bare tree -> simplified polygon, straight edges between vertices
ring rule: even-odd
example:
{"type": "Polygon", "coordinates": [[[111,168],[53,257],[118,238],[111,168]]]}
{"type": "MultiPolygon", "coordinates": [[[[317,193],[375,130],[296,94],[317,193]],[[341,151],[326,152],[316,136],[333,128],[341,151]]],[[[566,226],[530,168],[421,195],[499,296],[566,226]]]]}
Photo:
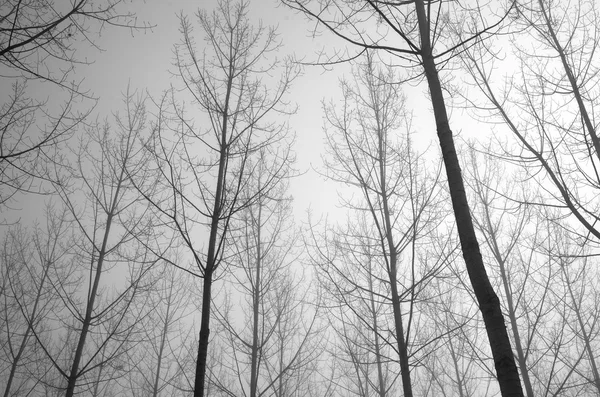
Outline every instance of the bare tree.
{"type": "MultiPolygon", "coordinates": [[[[417,310],[415,304],[428,282],[445,264],[444,258],[431,259],[419,248],[428,232],[444,219],[436,205],[440,190],[438,182],[439,168],[430,176],[422,160],[414,151],[411,144],[411,117],[404,110],[404,100],[399,89],[388,82],[396,80],[391,68],[377,68],[371,56],[367,55],[365,63],[354,74],[357,83],[342,83],[344,101],[341,109],[326,107],[328,155],[325,160],[327,177],[359,191],[360,195],[354,200],[341,196],[341,200],[358,219],[358,224],[336,231],[331,243],[335,246],[335,257],[326,257],[326,252],[317,248],[320,253],[315,259],[316,263],[324,262],[322,275],[340,300],[355,310],[358,304],[365,307],[355,315],[360,319],[366,313],[364,325],[377,335],[383,331],[376,326],[378,316],[372,303],[385,304],[391,311],[392,325],[380,325],[391,330],[400,365],[404,395],[412,395],[409,357],[411,353],[412,328],[418,326],[414,315],[417,310]]],[[[379,386],[374,388],[385,394],[381,371],[378,367],[379,386]]],[[[374,353],[377,361],[382,357],[376,344],[374,353]]]]}
{"type": "MultiPolygon", "coordinates": [[[[152,280],[152,286],[148,298],[140,303],[152,309],[146,319],[144,329],[140,332],[139,341],[133,349],[127,360],[132,369],[128,375],[129,381],[123,387],[134,396],[178,396],[187,385],[183,375],[193,361],[192,352],[185,348],[186,341],[193,337],[194,328],[189,326],[192,322],[191,318],[195,308],[188,301],[191,290],[191,284],[189,278],[182,278],[179,270],[169,264],[165,264],[161,269],[155,269],[150,276],[152,280]]],[[[173,262],[177,263],[178,259],[174,258],[173,262]]]]}
{"type": "Polygon", "coordinates": [[[358,2],[341,0],[335,1],[304,1],[284,0],[285,4],[300,11],[351,46],[359,49],[359,53],[369,50],[378,50],[389,55],[391,60],[418,67],[418,71],[424,74],[428,86],[451,198],[463,254],[469,277],[484,320],[496,368],[498,379],[503,396],[523,396],[522,389],[516,364],[514,359],[499,300],[487,276],[470,212],[459,161],[449,120],[439,69],[452,57],[468,46],[492,34],[503,21],[505,15],[490,24],[486,16],[495,14],[482,9],[480,3],[455,5],[447,2],[428,2],[421,0],[410,2],[395,2],[368,0],[358,2]],[[456,16],[462,30],[458,35],[447,28],[451,24],[450,15],[456,16]]]}
{"type": "Polygon", "coordinates": [[[1,304],[2,322],[2,350],[5,358],[0,371],[3,380],[3,396],[7,396],[35,393],[44,374],[48,369],[42,353],[36,345],[33,330],[37,330],[38,335],[44,326],[44,319],[51,314],[58,303],[50,282],[53,273],[61,271],[58,263],[69,250],[69,238],[70,226],[65,213],[59,214],[52,207],[48,207],[45,229],[37,226],[31,234],[22,226],[16,226],[9,230],[5,237],[0,258],[2,267],[2,300],[1,304]]]}
{"type": "MultiPolygon", "coordinates": [[[[535,396],[530,375],[530,366],[527,362],[531,337],[535,335],[535,327],[523,333],[523,324],[519,325],[519,318],[526,312],[532,313],[540,310],[533,310],[538,290],[536,286],[541,280],[537,276],[533,250],[527,250],[526,243],[534,247],[538,245],[537,237],[541,235],[537,229],[541,226],[529,206],[512,202],[505,196],[513,196],[518,191],[530,191],[524,184],[515,184],[507,169],[487,157],[477,156],[475,149],[470,148],[471,157],[469,171],[473,175],[469,182],[475,195],[473,210],[473,217],[476,228],[481,233],[484,243],[484,254],[498,267],[491,273],[500,277],[503,294],[503,301],[510,324],[517,360],[527,396],[531,397],[535,396]],[[535,227],[531,235],[524,229],[535,227]],[[528,308],[524,310],[519,306],[527,304],[528,308]]],[[[543,292],[537,307],[543,307],[547,296],[543,292]]],[[[546,283],[545,288],[550,287],[546,283]]]]}
{"type": "Polygon", "coordinates": [[[339,254],[334,256],[339,266],[322,266],[319,280],[322,285],[330,328],[335,335],[332,354],[338,365],[342,384],[345,391],[361,396],[367,396],[373,393],[379,396],[393,395],[398,388],[399,373],[397,363],[397,348],[394,348],[393,336],[390,327],[393,316],[390,312],[389,300],[382,296],[385,286],[386,275],[383,269],[380,251],[376,240],[366,236],[377,233],[368,227],[367,216],[361,213],[361,220],[350,226],[347,231],[338,230],[331,242],[332,250],[339,254]]]}
{"type": "Polygon", "coordinates": [[[465,397],[498,395],[497,384],[493,362],[487,347],[485,330],[478,315],[478,308],[467,284],[465,270],[453,265],[451,271],[455,273],[454,277],[439,277],[434,282],[440,295],[436,304],[428,307],[431,324],[436,330],[436,334],[440,336],[432,353],[425,356],[421,363],[425,373],[424,380],[421,384],[421,396],[456,396],[465,397]],[[466,281],[459,281],[462,276],[466,281]]]}
{"type": "Polygon", "coordinates": [[[311,372],[309,369],[317,354],[317,315],[316,304],[308,302],[310,290],[305,284],[310,282],[302,276],[303,272],[292,269],[300,263],[298,251],[299,232],[291,217],[291,197],[287,194],[288,180],[292,173],[290,159],[281,167],[288,170],[282,172],[279,180],[269,181],[270,175],[268,168],[274,166],[269,158],[277,157],[262,148],[256,159],[257,164],[241,197],[248,202],[250,197],[257,196],[249,205],[237,214],[231,224],[231,239],[226,250],[228,254],[229,272],[225,277],[229,282],[227,306],[215,309],[229,347],[226,351],[233,374],[235,389],[231,390],[216,379],[212,380],[229,395],[243,395],[253,397],[268,395],[284,396],[301,394],[311,372]],[[271,183],[273,187],[269,188],[264,183],[271,183]],[[246,314],[241,317],[240,310],[246,314]]]}
{"type": "MultiPolygon", "coordinates": [[[[470,168],[472,175],[470,183],[474,193],[473,208],[474,221],[485,242],[483,253],[494,266],[490,267],[491,279],[501,287],[503,304],[509,320],[517,358],[527,395],[597,394],[596,333],[597,311],[595,307],[598,292],[593,283],[595,271],[588,267],[594,251],[589,245],[581,245],[578,237],[571,232],[571,226],[561,209],[529,204],[544,201],[545,191],[532,188],[529,173],[516,166],[509,166],[493,156],[478,154],[471,148],[472,164],[478,166],[470,168]]],[[[493,146],[488,146],[483,150],[488,153],[493,152],[493,146]]]]}
{"type": "Polygon", "coordinates": [[[547,207],[539,210],[539,216],[547,218],[540,229],[546,231],[537,253],[546,263],[534,278],[530,273],[526,273],[536,285],[546,285],[544,309],[530,311],[538,315],[545,314],[552,322],[536,319],[525,324],[536,327],[538,340],[531,349],[530,371],[543,391],[555,395],[570,389],[585,393],[580,385],[591,385],[597,394],[597,370],[589,334],[595,320],[589,322],[579,315],[581,306],[594,301],[594,297],[583,292],[590,290],[579,283],[581,258],[590,254],[589,249],[597,244],[599,238],[597,193],[600,186],[598,170],[600,149],[593,109],[599,101],[594,88],[598,81],[595,53],[598,46],[598,8],[594,1],[580,1],[565,5],[558,2],[536,0],[515,2],[512,23],[515,28],[507,41],[482,42],[465,52],[462,58],[470,76],[470,82],[484,95],[481,101],[471,94],[466,105],[487,122],[500,124],[495,142],[484,150],[521,168],[525,178],[538,182],[539,194],[527,198],[510,191],[504,192],[512,201],[511,206],[524,205],[547,207]],[[588,361],[587,380],[582,383],[577,378],[578,366],[588,361]],[[570,345],[573,335],[586,346],[587,352],[570,345]],[[495,72],[505,65],[514,71],[500,76],[495,72]],[[514,139],[504,139],[502,128],[507,129],[514,139]]]}
{"type": "Polygon", "coordinates": [[[536,347],[536,363],[535,374],[538,381],[544,388],[547,394],[556,395],[573,391],[583,395],[600,393],[600,377],[598,371],[598,322],[600,313],[598,309],[598,289],[595,281],[598,276],[595,268],[591,264],[595,255],[589,246],[582,246],[574,239],[571,230],[560,224],[565,221],[560,219],[558,211],[545,208],[540,214],[544,219],[547,232],[546,240],[538,248],[540,257],[545,259],[546,271],[553,276],[547,287],[550,305],[546,310],[551,309],[550,321],[541,325],[539,340],[536,347]]]}
{"type": "Polygon", "coordinates": [[[141,140],[144,131],[145,115],[143,100],[127,92],[124,101],[127,113],[123,116],[115,115],[115,126],[108,123],[94,125],[84,131],[79,147],[74,149],[75,160],[70,173],[65,175],[62,169],[57,172],[57,190],[74,226],[72,251],[64,259],[66,276],[55,275],[51,281],[53,290],[60,296],[62,307],[56,310],[49,322],[54,331],[49,343],[43,343],[35,328],[33,333],[55,369],[52,386],[66,391],[65,396],[73,396],[78,388],[97,390],[99,383],[107,383],[122,375],[123,364],[118,361],[123,358],[130,337],[139,325],[145,311],[134,311],[132,303],[142,291],[144,276],[158,260],[148,247],[153,239],[153,225],[148,216],[148,209],[132,184],[132,178],[147,179],[141,140]]]}
{"type": "Polygon", "coordinates": [[[200,331],[194,387],[194,396],[204,396],[210,329],[212,286],[218,270],[224,260],[223,255],[233,215],[250,205],[260,195],[268,195],[273,181],[280,178],[289,149],[278,153],[272,167],[264,167],[269,173],[263,177],[261,189],[248,196],[242,196],[257,163],[250,159],[273,142],[285,138],[286,125],[273,118],[287,114],[286,103],[282,100],[297,72],[286,62],[278,79],[273,76],[281,62],[270,58],[279,47],[275,31],[259,24],[257,28],[253,28],[247,15],[249,3],[227,1],[219,2],[214,12],[198,11],[196,15],[206,47],[199,52],[196,47],[192,25],[187,17],[180,16],[182,41],[175,49],[177,74],[202,117],[200,127],[196,126],[182,104],[178,103],[172,91],[163,97],[160,103],[153,144],[148,146],[154,156],[161,179],[162,193],[157,195],[144,194],[161,214],[163,219],[175,230],[192,257],[192,264],[178,267],[202,279],[202,297],[200,331]],[[267,80],[272,84],[268,89],[266,85],[267,80]],[[207,235],[200,239],[204,231],[207,235]]]}
{"type": "Polygon", "coordinates": [[[472,78],[471,82],[484,94],[484,101],[470,100],[471,108],[488,121],[502,121],[515,138],[516,147],[512,148],[499,139],[495,152],[511,162],[522,165],[547,193],[536,204],[560,206],[571,213],[584,230],[571,230],[585,240],[592,235],[596,241],[600,238],[600,231],[597,226],[599,209],[594,198],[600,188],[600,144],[593,110],[599,101],[593,87],[597,86],[598,76],[594,54],[600,42],[598,31],[598,8],[594,1],[581,0],[566,6],[557,2],[534,0],[517,2],[513,16],[516,33],[512,34],[507,60],[519,66],[502,88],[494,72],[500,61],[495,55],[499,48],[503,48],[503,42],[497,40],[495,48],[484,42],[464,54],[463,58],[472,78]],[[536,43],[532,46],[520,44],[518,40],[536,43]]]}
{"type": "Polygon", "coordinates": [[[68,169],[57,167],[55,177],[57,190],[62,203],[61,212],[48,214],[47,243],[42,243],[41,236],[34,239],[40,261],[28,261],[25,255],[33,255],[22,243],[15,245],[26,264],[17,277],[9,275],[9,285],[13,285],[11,296],[19,309],[24,326],[18,351],[13,354],[11,374],[20,367],[19,361],[24,359],[23,352],[36,350],[39,369],[30,380],[71,397],[77,390],[89,390],[92,395],[100,395],[111,389],[113,380],[124,375],[124,354],[129,347],[131,336],[137,330],[148,309],[134,310],[133,302],[145,288],[142,282],[146,273],[157,262],[153,251],[148,249],[155,237],[146,206],[131,182],[131,178],[146,179],[141,138],[144,127],[145,111],[142,99],[128,93],[125,97],[126,113],[125,117],[115,116],[115,127],[108,123],[94,125],[83,131],[79,147],[73,149],[73,166],[68,169]]]}

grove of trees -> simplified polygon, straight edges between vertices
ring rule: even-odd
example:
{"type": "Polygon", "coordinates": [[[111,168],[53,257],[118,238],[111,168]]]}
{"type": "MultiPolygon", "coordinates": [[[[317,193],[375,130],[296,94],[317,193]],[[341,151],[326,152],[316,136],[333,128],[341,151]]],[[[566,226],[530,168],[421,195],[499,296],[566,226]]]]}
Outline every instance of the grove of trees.
{"type": "Polygon", "coordinates": [[[213,0],[193,14],[178,13],[179,41],[174,43],[170,84],[157,96],[140,87],[122,87],[122,101],[108,114],[96,114],[93,95],[78,78],[90,64],[80,48],[100,49],[96,43],[106,29],[146,31],[154,25],[137,21],[134,4],[116,0],[96,1],[10,0],[0,3],[0,319],[0,392],[4,396],[379,396],[600,396],[600,289],[599,285],[600,201],[599,75],[600,11],[595,1],[513,0],[483,3],[477,1],[283,0],[263,4],[242,0],[213,0]],[[312,143],[323,159],[308,170],[299,166],[303,152],[296,149],[297,86],[310,84],[303,71],[323,67],[339,84],[335,93],[307,99],[322,102],[322,141],[312,143]],[[314,193],[309,178],[320,178],[337,189],[339,206],[329,213],[295,216],[293,186],[314,193]],[[279,35],[272,17],[279,8],[292,12],[315,42],[326,40],[333,48],[298,54],[279,35]],[[40,207],[17,209],[27,197],[40,207]],[[36,91],[49,88],[55,95],[45,99],[36,91]]]}

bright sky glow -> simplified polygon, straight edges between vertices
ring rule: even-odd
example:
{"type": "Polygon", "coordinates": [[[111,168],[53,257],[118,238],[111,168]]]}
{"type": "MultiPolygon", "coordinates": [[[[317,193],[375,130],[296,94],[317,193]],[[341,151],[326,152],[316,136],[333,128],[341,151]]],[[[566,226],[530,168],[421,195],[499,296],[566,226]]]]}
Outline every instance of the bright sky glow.
{"type": "MultiPolygon", "coordinates": [[[[167,1],[148,0],[129,4],[128,10],[136,13],[138,22],[153,25],[151,29],[135,31],[108,27],[95,42],[103,50],[82,46],[78,50],[79,59],[92,63],[78,66],[74,79],[83,81],[81,86],[98,100],[92,117],[103,119],[115,112],[122,112],[122,95],[129,84],[132,90],[149,93],[155,99],[171,85],[180,87],[180,81],[173,74],[173,46],[181,40],[178,16],[181,12],[195,22],[195,14],[199,7],[210,9],[216,4],[216,0],[201,2],[180,0],[167,1]]],[[[322,100],[335,102],[340,96],[339,80],[345,76],[350,78],[348,65],[340,65],[330,71],[319,66],[305,66],[302,75],[294,83],[288,100],[299,108],[289,119],[289,127],[296,135],[297,169],[305,173],[291,182],[291,192],[294,197],[295,218],[300,221],[306,221],[306,211],[310,208],[315,218],[336,211],[338,187],[324,181],[314,170],[322,167],[321,157],[324,140],[323,128],[322,100]]],[[[298,60],[309,62],[317,60],[319,51],[330,53],[344,48],[345,42],[322,30],[316,37],[311,37],[314,24],[273,0],[259,0],[251,2],[250,13],[253,23],[261,22],[265,26],[276,26],[282,45],[278,57],[294,56],[298,60]]],[[[438,153],[430,110],[425,86],[406,85],[403,89],[410,98],[407,104],[414,113],[415,144],[421,151],[428,147],[438,153]]],[[[40,202],[38,197],[25,197],[27,201],[40,202]]],[[[150,113],[155,110],[149,100],[147,106],[150,113]]],[[[198,48],[202,45],[201,38],[197,36],[198,48]]],[[[50,87],[48,95],[53,95],[54,87],[50,87]]],[[[200,28],[196,25],[195,33],[200,34],[200,28]]]]}

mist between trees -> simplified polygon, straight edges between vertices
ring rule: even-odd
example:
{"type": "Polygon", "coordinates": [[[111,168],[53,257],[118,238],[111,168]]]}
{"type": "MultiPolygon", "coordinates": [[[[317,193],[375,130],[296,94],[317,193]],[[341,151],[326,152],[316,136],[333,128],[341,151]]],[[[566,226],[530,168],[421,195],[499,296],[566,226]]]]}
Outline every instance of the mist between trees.
{"type": "Polygon", "coordinates": [[[51,1],[6,1],[0,4],[0,57],[3,91],[0,113],[0,204],[3,217],[0,263],[0,390],[4,396],[463,396],[600,396],[598,267],[600,167],[598,64],[600,15],[595,1],[522,0],[498,2],[285,0],[278,6],[292,8],[315,36],[327,37],[340,51],[280,57],[282,43],[276,28],[250,18],[253,3],[223,0],[193,15],[179,14],[180,41],[173,44],[173,84],[156,97],[128,87],[111,115],[94,119],[93,96],[73,75],[88,62],[77,51],[83,43],[93,47],[103,29],[149,29],[120,1],[93,2],[80,0],[58,5],[51,1]],[[305,67],[335,69],[347,64],[351,72],[340,78],[338,90],[322,101],[323,139],[323,162],[310,170],[299,168],[295,149],[293,85],[302,84],[305,67]],[[342,218],[318,214],[295,220],[290,187],[310,173],[338,187],[342,218]],[[16,205],[25,197],[37,197],[46,205],[33,224],[14,222],[16,205]],[[55,89],[60,102],[38,99],[36,86],[55,89]],[[431,104],[430,109],[413,109],[415,85],[431,104]],[[434,136],[422,120],[435,120],[438,144],[422,145],[434,136]],[[476,130],[469,140],[452,131],[476,130]]]}

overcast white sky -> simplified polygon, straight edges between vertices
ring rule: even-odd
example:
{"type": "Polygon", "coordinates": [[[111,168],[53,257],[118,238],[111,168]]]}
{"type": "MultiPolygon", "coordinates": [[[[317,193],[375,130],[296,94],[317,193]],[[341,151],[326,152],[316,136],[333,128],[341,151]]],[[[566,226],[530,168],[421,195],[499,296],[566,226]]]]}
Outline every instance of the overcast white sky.
{"type": "MultiPolygon", "coordinates": [[[[196,20],[193,14],[200,8],[212,9],[218,0],[197,1],[179,0],[168,1],[148,0],[133,2],[129,7],[137,14],[138,20],[157,26],[150,30],[133,32],[133,36],[128,30],[111,28],[105,30],[97,42],[104,52],[89,50],[89,58],[95,60],[93,64],[81,68],[80,75],[85,78],[84,85],[89,88],[98,99],[97,113],[102,118],[119,109],[122,102],[121,94],[130,82],[132,88],[146,91],[157,97],[172,84],[178,84],[178,80],[167,71],[173,70],[173,45],[181,39],[178,16],[180,12],[189,15],[192,22],[196,20]]],[[[323,139],[322,131],[321,100],[338,94],[338,73],[325,73],[321,67],[306,68],[303,76],[294,83],[290,99],[298,105],[298,112],[290,119],[290,125],[297,135],[296,149],[299,169],[307,170],[311,164],[318,166],[323,139]]],[[[316,51],[333,38],[328,34],[314,40],[309,36],[309,23],[301,16],[282,6],[275,0],[256,0],[251,2],[251,17],[257,21],[261,19],[264,25],[277,26],[283,45],[280,56],[295,54],[299,57],[312,57],[316,51]]],[[[304,213],[310,204],[318,212],[323,205],[327,207],[336,202],[335,187],[329,188],[312,171],[292,184],[297,216],[305,217],[304,213]],[[308,183],[311,189],[305,189],[308,183]]],[[[199,44],[201,44],[199,26],[195,24],[199,44]]]]}
{"type": "MultiPolygon", "coordinates": [[[[155,25],[153,29],[131,32],[126,29],[108,27],[97,40],[102,52],[92,48],[81,48],[78,52],[79,59],[86,58],[93,64],[79,67],[77,77],[83,79],[83,87],[99,98],[94,117],[104,118],[122,109],[122,94],[130,83],[132,89],[146,91],[156,98],[171,84],[178,84],[177,79],[168,72],[173,69],[173,45],[180,40],[178,14],[182,12],[190,16],[190,20],[195,21],[194,13],[200,8],[211,9],[216,5],[217,0],[194,1],[190,0],[148,0],[144,2],[138,0],[127,4],[130,10],[136,13],[139,22],[155,25]]],[[[297,168],[308,172],[292,182],[291,192],[295,200],[295,213],[298,221],[306,221],[306,211],[310,206],[316,218],[329,211],[337,203],[336,186],[331,182],[327,183],[311,169],[311,165],[317,168],[321,166],[320,156],[324,143],[323,124],[321,101],[334,99],[340,96],[339,79],[345,72],[348,76],[349,67],[343,65],[330,72],[326,72],[320,67],[307,67],[292,88],[290,100],[298,105],[298,112],[290,118],[290,127],[296,134],[297,168]]],[[[280,56],[291,55],[308,60],[316,59],[316,52],[323,48],[341,48],[345,43],[326,32],[315,38],[310,37],[310,31],[315,25],[302,16],[283,6],[276,0],[252,0],[251,5],[251,16],[256,23],[260,19],[264,25],[277,26],[283,45],[280,56]]],[[[415,112],[414,124],[417,144],[423,148],[435,138],[435,130],[424,84],[417,87],[406,87],[405,92],[409,97],[409,105],[415,112]]],[[[196,23],[199,44],[201,44],[199,27],[196,23]]],[[[433,148],[437,156],[437,144],[433,148]]]]}

